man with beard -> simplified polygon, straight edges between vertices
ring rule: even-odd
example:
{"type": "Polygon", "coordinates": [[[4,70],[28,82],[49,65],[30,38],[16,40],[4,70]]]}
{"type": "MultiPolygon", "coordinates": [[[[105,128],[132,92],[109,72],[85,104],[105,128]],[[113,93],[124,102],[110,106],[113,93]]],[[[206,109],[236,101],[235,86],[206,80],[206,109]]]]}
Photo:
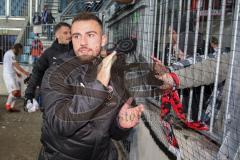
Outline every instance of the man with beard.
{"type": "Polygon", "coordinates": [[[57,59],[59,57],[64,53],[65,53],[72,49],[72,46],[70,42],[71,40],[71,34],[70,30],[71,26],[67,23],[63,22],[59,22],[55,27],[55,35],[56,39],[50,47],[44,51],[44,52],[38,60],[34,66],[32,72],[31,76],[28,82],[28,85],[25,91],[25,104],[29,99],[32,103],[35,96],[35,93],[37,86],[40,86],[42,79],[43,76],[45,72],[57,59]]]}
{"type": "Polygon", "coordinates": [[[141,104],[135,107],[131,107],[132,99],[127,96],[126,91],[122,82],[122,77],[119,77],[118,72],[114,68],[114,62],[117,60],[116,51],[102,59],[100,57],[101,48],[106,44],[107,40],[105,35],[103,34],[102,23],[100,19],[91,13],[84,12],[77,15],[73,20],[71,30],[72,35],[73,51],[69,54],[62,58],[62,62],[57,63],[50,67],[44,76],[41,88],[42,98],[42,103],[44,108],[41,141],[43,145],[39,155],[39,160],[63,159],[66,160],[117,160],[117,153],[111,139],[119,140],[124,138],[129,135],[130,130],[138,124],[141,115],[143,111],[143,105],[141,104]]]}

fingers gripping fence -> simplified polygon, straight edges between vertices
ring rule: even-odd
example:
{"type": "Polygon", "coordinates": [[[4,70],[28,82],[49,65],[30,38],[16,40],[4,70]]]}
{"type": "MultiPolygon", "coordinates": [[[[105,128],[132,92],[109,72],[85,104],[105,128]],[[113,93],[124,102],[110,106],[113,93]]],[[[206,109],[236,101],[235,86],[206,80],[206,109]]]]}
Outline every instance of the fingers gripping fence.
{"type": "MultiPolygon", "coordinates": [[[[110,42],[116,42],[120,40],[128,38],[137,40],[137,44],[136,51],[132,54],[128,54],[126,63],[130,66],[133,64],[138,67],[125,71],[126,80],[126,86],[135,98],[136,102],[145,104],[145,111],[142,119],[152,138],[159,148],[167,154],[169,159],[204,159],[208,160],[217,159],[231,159],[235,160],[239,159],[240,148],[239,141],[240,130],[238,124],[240,115],[239,96],[240,92],[239,85],[239,48],[239,10],[240,0],[148,0],[150,1],[139,0],[134,3],[126,4],[111,3],[103,10],[99,10],[104,17],[105,30],[108,32],[110,42]],[[160,107],[163,102],[162,95],[164,94],[158,92],[159,88],[162,84],[149,84],[149,76],[155,76],[151,69],[152,65],[151,56],[157,57],[170,71],[175,73],[179,77],[180,83],[179,87],[177,91],[180,97],[183,113],[187,118],[187,122],[197,126],[190,127],[177,116],[171,104],[168,108],[169,110],[168,116],[164,120],[160,120],[160,114],[164,113],[160,107]],[[142,96],[138,93],[146,91],[149,93],[142,96]],[[136,77],[139,81],[137,86],[135,81],[136,77]]],[[[136,139],[137,131],[128,140],[122,141],[129,159],[142,159],[131,153],[136,151],[136,141],[141,141],[141,139],[136,139]]]]}

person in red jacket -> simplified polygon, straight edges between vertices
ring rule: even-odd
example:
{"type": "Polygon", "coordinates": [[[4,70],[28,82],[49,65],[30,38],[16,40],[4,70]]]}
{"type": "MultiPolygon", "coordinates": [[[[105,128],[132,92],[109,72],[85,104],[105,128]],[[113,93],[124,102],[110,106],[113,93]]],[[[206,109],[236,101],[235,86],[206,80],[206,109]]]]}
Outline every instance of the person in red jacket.
{"type": "Polygon", "coordinates": [[[36,62],[43,52],[43,45],[41,41],[38,36],[39,35],[36,35],[34,40],[32,41],[31,48],[31,55],[33,59],[33,63],[37,63],[36,62]]]}

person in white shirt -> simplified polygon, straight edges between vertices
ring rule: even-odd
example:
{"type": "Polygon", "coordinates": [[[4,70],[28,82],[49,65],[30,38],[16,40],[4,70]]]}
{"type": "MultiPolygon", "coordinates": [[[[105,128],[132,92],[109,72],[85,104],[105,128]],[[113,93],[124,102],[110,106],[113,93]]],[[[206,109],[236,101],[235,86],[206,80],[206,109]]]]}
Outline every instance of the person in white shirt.
{"type": "Polygon", "coordinates": [[[23,50],[23,46],[19,43],[18,43],[14,45],[12,49],[8,50],[4,55],[3,62],[3,78],[7,89],[9,94],[8,97],[7,101],[5,105],[6,110],[10,112],[20,112],[15,107],[16,98],[21,97],[20,86],[20,78],[23,74],[23,76],[27,76],[30,74],[22,68],[16,60],[16,56],[22,54],[23,50]]]}

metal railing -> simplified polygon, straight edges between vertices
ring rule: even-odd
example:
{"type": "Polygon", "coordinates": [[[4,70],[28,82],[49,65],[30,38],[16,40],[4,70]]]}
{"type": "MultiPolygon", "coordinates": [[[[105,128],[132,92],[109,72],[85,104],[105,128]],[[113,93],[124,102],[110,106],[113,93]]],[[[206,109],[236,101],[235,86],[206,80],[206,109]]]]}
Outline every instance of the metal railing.
{"type": "MultiPolygon", "coordinates": [[[[4,53],[11,48],[16,43],[21,43],[23,46],[23,53],[18,59],[20,63],[30,64],[31,65],[33,63],[32,59],[33,57],[31,51],[32,53],[33,48],[36,50],[42,50],[42,52],[47,48],[51,46],[52,42],[55,40],[54,29],[54,28],[56,24],[52,24],[32,25],[28,25],[27,21],[17,36],[13,36],[6,34],[4,34],[0,35],[0,62],[1,64],[3,60],[4,53]],[[40,40],[42,44],[42,49],[38,48],[40,47],[39,45],[33,46],[34,43],[36,39],[40,40]]],[[[35,56],[37,57],[41,56],[39,55],[40,56],[35,56]]]]}
{"type": "MultiPolygon", "coordinates": [[[[231,92],[232,83],[238,83],[237,81],[233,81],[233,70],[239,68],[238,64],[234,64],[234,59],[231,55],[231,60],[226,62],[227,70],[231,68],[230,76],[225,75],[223,83],[220,78],[221,74],[222,55],[228,55],[237,54],[236,45],[237,33],[239,25],[239,0],[226,1],[226,0],[219,1],[213,0],[206,1],[188,0],[152,0],[146,1],[140,0],[133,7],[121,10],[113,10],[115,3],[109,6],[102,14],[105,16],[106,30],[109,36],[109,40],[113,42],[126,38],[137,38],[137,50],[134,56],[128,56],[128,63],[151,63],[150,55],[153,55],[161,60],[167,66],[181,64],[179,69],[186,68],[186,69],[211,59],[215,65],[212,70],[215,75],[211,83],[206,85],[204,81],[200,82],[201,86],[186,88],[178,92],[180,93],[184,111],[187,116],[188,121],[199,121],[210,128],[206,131],[196,131],[189,136],[197,135],[198,137],[205,136],[209,137],[214,143],[208,141],[205,145],[212,146],[213,150],[210,149],[206,150],[193,149],[191,153],[182,151],[180,156],[184,159],[215,159],[220,153],[219,146],[223,145],[226,139],[227,133],[229,133],[228,122],[232,117],[237,117],[228,107],[232,104],[230,95],[235,94],[231,92]],[[139,56],[144,57],[141,62],[139,56]],[[221,92],[227,93],[221,96],[221,92]],[[201,156],[201,152],[207,156],[201,156]],[[181,52],[182,58],[178,57],[181,52]],[[228,83],[229,79],[231,83],[228,83]]],[[[151,123],[151,118],[146,118],[156,136],[161,141],[163,141],[163,134],[159,122],[151,123]]],[[[183,143],[189,141],[180,136],[185,134],[185,131],[175,131],[177,139],[181,149],[185,151],[195,146],[191,144],[183,146],[183,143]]],[[[137,89],[152,89],[144,84],[137,89]]],[[[160,104],[157,100],[161,99],[161,95],[155,94],[155,101],[160,104]]],[[[199,82],[201,75],[195,75],[200,78],[191,80],[199,82]]],[[[168,149],[171,145],[167,143],[163,143],[168,149]]],[[[233,128],[237,128],[239,135],[239,128],[236,123],[233,128]]],[[[225,152],[231,150],[228,145],[228,150],[220,148],[225,152]]],[[[193,73],[186,73],[191,74],[198,73],[196,69],[193,73]]],[[[237,150],[233,152],[237,158],[237,150]]],[[[189,81],[186,75],[179,76],[186,76],[186,81],[189,81]]],[[[239,108],[238,103],[234,106],[239,108]]],[[[239,144],[234,143],[238,148],[239,144]]]]}
{"type": "Polygon", "coordinates": [[[73,2],[72,0],[64,10],[61,15],[61,21],[68,20],[66,19],[71,19],[73,17],[78,13],[82,11],[94,12],[97,13],[102,6],[106,0],[74,0],[73,2]]]}
{"type": "Polygon", "coordinates": [[[27,25],[20,35],[19,36],[19,41],[24,47],[23,53],[19,59],[21,63],[33,64],[35,60],[37,60],[41,55],[46,48],[50,47],[55,38],[54,32],[54,28],[56,24],[43,24],[41,25],[27,25]],[[40,41],[39,43],[37,42],[40,41]]]}

